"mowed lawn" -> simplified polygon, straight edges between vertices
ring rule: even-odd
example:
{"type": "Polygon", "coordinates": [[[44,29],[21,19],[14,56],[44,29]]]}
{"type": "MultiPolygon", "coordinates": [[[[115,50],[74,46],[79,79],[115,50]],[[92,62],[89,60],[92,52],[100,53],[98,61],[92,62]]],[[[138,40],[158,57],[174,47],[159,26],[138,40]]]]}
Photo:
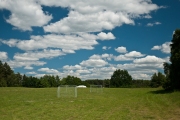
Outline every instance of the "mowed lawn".
{"type": "Polygon", "coordinates": [[[57,98],[57,88],[28,88],[15,87],[11,88],[0,88],[0,119],[3,120],[146,120],[150,119],[159,120],[180,120],[180,92],[164,93],[161,89],[145,88],[104,88],[102,93],[90,93],[89,88],[78,88],[78,94],[77,98],[71,97],[66,98],[66,97],[61,98],[57,98]]]}

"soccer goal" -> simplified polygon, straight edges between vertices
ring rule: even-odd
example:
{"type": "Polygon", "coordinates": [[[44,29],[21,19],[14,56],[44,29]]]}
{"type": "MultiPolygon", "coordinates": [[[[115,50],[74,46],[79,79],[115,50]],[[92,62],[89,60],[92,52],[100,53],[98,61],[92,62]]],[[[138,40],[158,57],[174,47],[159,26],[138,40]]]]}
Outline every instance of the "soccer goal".
{"type": "Polygon", "coordinates": [[[58,87],[57,91],[57,95],[58,99],[60,97],[77,97],[77,89],[76,85],[61,85],[59,86],[58,87]]]}
{"type": "Polygon", "coordinates": [[[103,90],[102,85],[90,85],[90,92],[97,92],[98,93],[103,92],[103,90]]]}

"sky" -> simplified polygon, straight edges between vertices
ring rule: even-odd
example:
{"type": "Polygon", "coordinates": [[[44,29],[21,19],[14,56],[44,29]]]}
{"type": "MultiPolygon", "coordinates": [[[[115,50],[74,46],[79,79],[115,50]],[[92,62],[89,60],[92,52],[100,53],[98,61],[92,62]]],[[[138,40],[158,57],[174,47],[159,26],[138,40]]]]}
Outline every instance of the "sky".
{"type": "Polygon", "coordinates": [[[31,76],[40,77],[46,74],[53,75],[57,75],[61,78],[65,77],[68,75],[79,77],[83,80],[92,79],[110,79],[114,71],[118,69],[127,70],[133,79],[139,79],[150,80],[152,75],[157,72],[163,72],[163,62],[169,62],[170,52],[170,48],[173,32],[180,27],[180,0],[88,0],[33,0],[0,0],[0,59],[3,63],[7,62],[16,74],[17,72],[31,76]]]}

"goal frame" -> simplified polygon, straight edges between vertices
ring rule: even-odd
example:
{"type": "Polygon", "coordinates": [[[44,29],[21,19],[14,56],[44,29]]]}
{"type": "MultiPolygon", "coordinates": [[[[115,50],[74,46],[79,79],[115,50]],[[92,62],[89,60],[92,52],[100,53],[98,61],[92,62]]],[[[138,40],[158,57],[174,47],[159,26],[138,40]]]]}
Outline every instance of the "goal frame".
{"type": "Polygon", "coordinates": [[[91,94],[93,92],[100,93],[98,92],[102,93],[103,92],[103,88],[102,85],[90,85],[90,90],[91,94]]]}
{"type": "Polygon", "coordinates": [[[77,97],[77,86],[75,85],[60,85],[59,87],[58,85],[57,92],[57,96],[58,98],[63,97],[77,97]]]}

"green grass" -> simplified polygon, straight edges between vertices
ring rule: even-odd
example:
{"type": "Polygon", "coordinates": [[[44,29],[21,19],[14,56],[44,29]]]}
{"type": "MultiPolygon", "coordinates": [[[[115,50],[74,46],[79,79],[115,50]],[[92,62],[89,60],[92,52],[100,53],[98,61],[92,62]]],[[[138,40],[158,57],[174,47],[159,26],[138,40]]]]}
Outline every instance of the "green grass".
{"type": "Polygon", "coordinates": [[[57,88],[0,88],[0,119],[5,120],[146,120],[150,119],[159,120],[178,120],[180,117],[180,92],[166,93],[159,89],[145,88],[134,89],[132,88],[107,88],[103,90],[103,93],[90,93],[88,88],[84,89],[80,88],[78,90],[78,97],[76,98],[70,97],[72,98],[57,98],[56,94],[57,88]]]}

